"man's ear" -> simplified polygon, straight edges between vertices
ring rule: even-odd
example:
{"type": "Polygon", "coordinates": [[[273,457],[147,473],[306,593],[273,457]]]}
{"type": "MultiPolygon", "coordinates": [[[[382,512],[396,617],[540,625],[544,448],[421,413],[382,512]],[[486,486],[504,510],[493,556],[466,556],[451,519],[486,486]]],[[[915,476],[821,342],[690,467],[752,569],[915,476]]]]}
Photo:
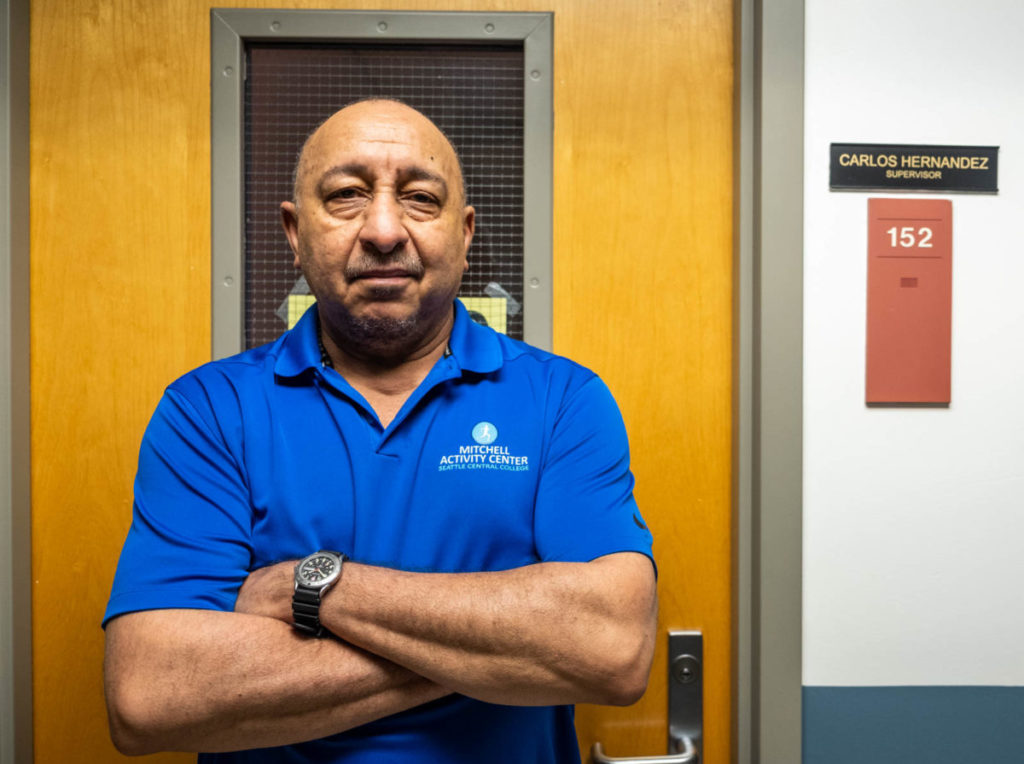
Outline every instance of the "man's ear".
{"type": "Polygon", "coordinates": [[[298,241],[298,214],[296,206],[293,202],[289,201],[281,202],[280,209],[282,226],[294,255],[293,263],[294,267],[299,268],[300,264],[298,241]]]}

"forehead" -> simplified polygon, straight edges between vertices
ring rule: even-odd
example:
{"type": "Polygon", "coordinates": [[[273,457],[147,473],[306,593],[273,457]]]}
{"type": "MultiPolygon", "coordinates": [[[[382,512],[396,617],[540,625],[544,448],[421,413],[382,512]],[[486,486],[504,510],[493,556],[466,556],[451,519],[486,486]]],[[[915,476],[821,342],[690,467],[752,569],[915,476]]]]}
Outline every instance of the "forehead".
{"type": "Polygon", "coordinates": [[[381,172],[399,172],[417,168],[431,172],[451,181],[459,177],[458,165],[453,149],[438,128],[420,113],[398,104],[375,104],[371,102],[350,107],[337,113],[321,126],[307,145],[303,157],[303,171],[314,178],[328,169],[343,164],[360,164],[381,172]]]}

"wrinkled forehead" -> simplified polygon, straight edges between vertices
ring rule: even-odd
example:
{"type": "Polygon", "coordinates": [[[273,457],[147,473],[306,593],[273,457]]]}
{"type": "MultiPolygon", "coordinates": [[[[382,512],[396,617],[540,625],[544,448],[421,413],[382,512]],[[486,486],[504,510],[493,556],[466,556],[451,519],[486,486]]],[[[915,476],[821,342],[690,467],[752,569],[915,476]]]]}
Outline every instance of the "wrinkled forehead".
{"type": "Polygon", "coordinates": [[[304,149],[300,164],[300,183],[315,182],[319,174],[340,164],[355,163],[372,165],[391,172],[406,171],[418,169],[435,174],[445,179],[451,187],[462,191],[462,179],[455,151],[447,139],[433,123],[417,111],[399,104],[367,102],[346,108],[332,116],[311,136],[304,149]]]}

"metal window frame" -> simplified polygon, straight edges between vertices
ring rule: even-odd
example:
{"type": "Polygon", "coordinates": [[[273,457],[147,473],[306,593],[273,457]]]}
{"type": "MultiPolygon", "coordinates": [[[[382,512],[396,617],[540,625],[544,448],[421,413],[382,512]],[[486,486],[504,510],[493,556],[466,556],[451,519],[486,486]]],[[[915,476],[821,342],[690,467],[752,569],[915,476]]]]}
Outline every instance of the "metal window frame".
{"type": "Polygon", "coordinates": [[[524,340],[549,351],[552,344],[552,273],[553,13],[408,12],[215,9],[211,10],[212,278],[212,357],[219,358],[242,351],[244,343],[243,124],[244,59],[246,42],[307,42],[324,41],[436,43],[522,43],[524,51],[524,340]]]}
{"type": "Polygon", "coordinates": [[[3,0],[0,4],[0,211],[4,224],[0,228],[0,303],[9,320],[0,337],[0,764],[27,763],[33,759],[31,516],[30,488],[29,245],[29,43],[30,21],[29,0],[3,0]]]}

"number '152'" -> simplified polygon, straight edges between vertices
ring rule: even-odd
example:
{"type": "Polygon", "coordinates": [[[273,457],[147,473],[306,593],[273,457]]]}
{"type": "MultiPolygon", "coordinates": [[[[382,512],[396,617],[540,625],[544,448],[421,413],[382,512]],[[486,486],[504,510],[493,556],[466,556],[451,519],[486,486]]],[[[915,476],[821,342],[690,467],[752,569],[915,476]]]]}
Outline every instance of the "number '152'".
{"type": "Polygon", "coordinates": [[[924,248],[932,248],[931,238],[933,234],[932,229],[927,227],[915,228],[911,226],[896,228],[898,227],[892,227],[885,232],[891,237],[891,247],[896,247],[911,248],[915,247],[924,248]]]}

